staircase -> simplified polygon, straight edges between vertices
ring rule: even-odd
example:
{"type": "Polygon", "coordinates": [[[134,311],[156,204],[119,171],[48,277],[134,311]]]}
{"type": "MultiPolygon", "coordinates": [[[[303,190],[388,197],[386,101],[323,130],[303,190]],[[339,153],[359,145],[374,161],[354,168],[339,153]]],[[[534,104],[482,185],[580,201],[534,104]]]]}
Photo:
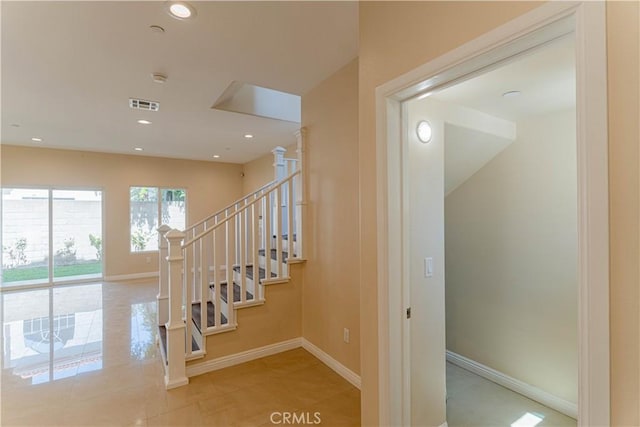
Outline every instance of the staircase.
{"type": "Polygon", "coordinates": [[[165,368],[165,385],[167,389],[187,384],[186,362],[205,357],[207,350],[206,338],[211,335],[232,332],[242,326],[237,323],[236,311],[265,304],[264,286],[288,283],[290,266],[303,261],[302,229],[304,200],[302,178],[303,140],[304,130],[297,132],[298,146],[298,159],[284,158],[285,149],[278,147],[273,150],[274,158],[275,180],[184,230],[175,230],[163,224],[159,229],[159,252],[160,260],[158,306],[159,341],[165,368]]]}

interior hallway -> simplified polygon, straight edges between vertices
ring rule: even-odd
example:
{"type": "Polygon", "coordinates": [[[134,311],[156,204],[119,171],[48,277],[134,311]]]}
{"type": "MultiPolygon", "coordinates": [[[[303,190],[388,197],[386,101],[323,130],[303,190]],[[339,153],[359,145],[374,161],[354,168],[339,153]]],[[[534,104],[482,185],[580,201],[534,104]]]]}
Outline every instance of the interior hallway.
{"type": "Polygon", "coordinates": [[[479,427],[500,427],[504,426],[523,427],[540,427],[549,426],[562,427],[577,426],[575,420],[464,369],[447,362],[447,415],[448,427],[474,426],[479,427]]]}
{"type": "Polygon", "coordinates": [[[249,425],[272,425],[270,418],[273,412],[311,413],[310,420],[318,412],[324,426],[360,426],[360,392],[317,359],[301,348],[192,378],[188,386],[168,391],[164,389],[161,357],[156,342],[155,314],[157,282],[133,283],[103,283],[2,293],[2,337],[3,345],[1,426],[33,425],[80,425],[84,426],[115,425],[147,426],[160,425],[249,425]],[[54,324],[53,343],[48,340],[50,320],[54,324]]]}

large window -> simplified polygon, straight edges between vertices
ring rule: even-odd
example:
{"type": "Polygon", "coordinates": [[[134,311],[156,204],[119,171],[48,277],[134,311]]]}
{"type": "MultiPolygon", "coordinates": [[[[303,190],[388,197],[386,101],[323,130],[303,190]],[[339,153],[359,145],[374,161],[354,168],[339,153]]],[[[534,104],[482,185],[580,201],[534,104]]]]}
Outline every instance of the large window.
{"type": "Polygon", "coordinates": [[[182,189],[166,189],[154,187],[130,187],[130,240],[132,252],[153,251],[158,250],[158,240],[157,229],[160,224],[166,224],[173,228],[184,230],[186,226],[186,191],[182,189]]]}
{"type": "Polygon", "coordinates": [[[102,192],[98,190],[35,188],[2,188],[2,228],[0,236],[2,247],[2,284],[7,285],[16,285],[95,278],[102,275],[103,256],[102,237],[102,192]]]}

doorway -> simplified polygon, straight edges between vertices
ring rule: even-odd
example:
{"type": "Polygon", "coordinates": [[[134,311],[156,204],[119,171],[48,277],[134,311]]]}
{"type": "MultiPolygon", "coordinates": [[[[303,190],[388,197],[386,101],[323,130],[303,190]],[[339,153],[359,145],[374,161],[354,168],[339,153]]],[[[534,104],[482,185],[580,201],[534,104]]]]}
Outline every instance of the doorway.
{"type": "Polygon", "coordinates": [[[2,197],[2,288],[24,287],[101,278],[103,273],[103,252],[102,191],[98,189],[18,188],[2,188],[2,197]]]}
{"type": "MultiPolygon", "coordinates": [[[[497,29],[378,88],[377,94],[379,130],[378,135],[379,174],[387,185],[379,188],[379,257],[381,261],[378,285],[380,329],[380,423],[399,425],[446,425],[444,282],[421,280],[423,298],[411,298],[411,289],[416,277],[424,278],[431,273],[435,279],[444,269],[444,260],[427,244],[444,244],[443,209],[427,205],[424,197],[412,198],[409,180],[412,158],[408,149],[407,135],[415,130],[408,117],[406,100],[431,94],[453,84],[487,72],[523,54],[561,37],[571,36],[576,39],[577,101],[577,132],[578,290],[578,424],[583,425],[609,425],[608,256],[607,165],[606,66],[604,20],[604,5],[595,3],[559,4],[547,4],[497,29]],[[442,235],[420,246],[410,239],[411,234],[430,227],[441,230],[442,235]],[[429,353],[423,356],[416,372],[410,350],[412,345],[429,345],[429,353]],[[421,343],[416,342],[412,329],[422,328],[421,343]],[[413,211],[423,213],[412,219],[408,213],[413,211]]],[[[426,179],[443,180],[443,170],[423,165],[426,179]]],[[[431,130],[434,136],[445,129],[436,126],[431,130]]]]}
{"type": "MultiPolygon", "coordinates": [[[[576,110],[575,89],[575,46],[573,34],[549,42],[494,69],[422,97],[407,101],[407,126],[409,221],[410,292],[411,307],[424,300],[425,309],[415,309],[414,325],[428,324],[440,308],[444,289],[446,353],[447,420],[449,427],[517,424],[524,415],[541,425],[574,426],[577,412],[578,351],[576,110]],[[418,130],[429,125],[428,140],[418,130]],[[425,272],[414,270],[425,263],[425,272]]],[[[426,357],[442,357],[426,340],[425,328],[412,327],[409,349],[412,379],[426,357]]],[[[423,417],[415,410],[422,398],[419,388],[412,391],[412,417],[416,422],[423,417]]]]}

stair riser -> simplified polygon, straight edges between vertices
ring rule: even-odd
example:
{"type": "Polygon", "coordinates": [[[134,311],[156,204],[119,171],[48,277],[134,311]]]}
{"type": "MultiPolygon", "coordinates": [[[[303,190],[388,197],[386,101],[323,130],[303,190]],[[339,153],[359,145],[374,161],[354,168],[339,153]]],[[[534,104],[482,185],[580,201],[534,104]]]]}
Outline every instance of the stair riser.
{"type": "MultiPolygon", "coordinates": [[[[246,277],[246,290],[250,293],[255,295],[255,290],[254,281],[248,277],[246,277]]],[[[236,282],[239,286],[241,283],[241,274],[238,272],[234,271],[233,278],[234,282],[236,282]]]]}
{"type": "MultiPolygon", "coordinates": [[[[288,251],[288,241],[284,239],[282,239],[281,241],[282,247],[280,248],[284,251],[288,251]]],[[[294,240],[293,245],[294,253],[298,253],[298,242],[294,240]]],[[[271,248],[276,250],[276,245],[277,241],[276,239],[272,239],[271,244],[272,244],[271,248]]]]}
{"type": "MultiPolygon", "coordinates": [[[[278,262],[275,260],[271,259],[271,271],[277,274],[277,270],[278,262]]],[[[265,268],[266,269],[265,261],[265,257],[260,255],[259,260],[259,264],[261,268],[265,268]]],[[[282,270],[283,275],[286,276],[287,274],[287,267],[286,263],[283,263],[282,270]]]]}

